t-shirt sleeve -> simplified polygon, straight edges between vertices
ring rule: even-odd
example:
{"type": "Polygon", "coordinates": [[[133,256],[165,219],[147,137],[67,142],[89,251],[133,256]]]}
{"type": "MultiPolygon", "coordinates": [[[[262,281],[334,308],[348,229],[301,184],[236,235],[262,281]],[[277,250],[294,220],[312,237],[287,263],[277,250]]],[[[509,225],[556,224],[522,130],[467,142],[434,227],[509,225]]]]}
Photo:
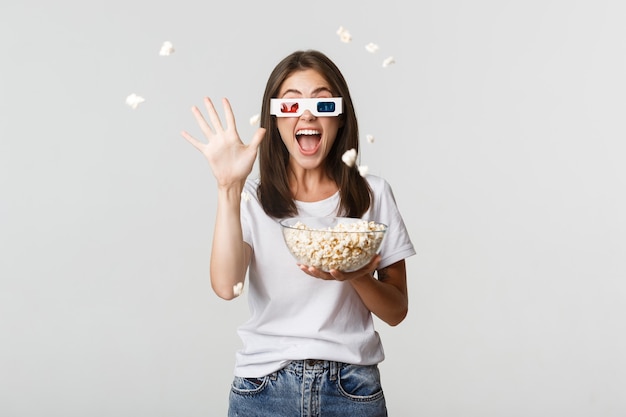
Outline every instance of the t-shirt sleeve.
{"type": "Polygon", "coordinates": [[[416,254],[415,250],[402,216],[398,208],[392,188],[386,180],[380,178],[379,191],[374,193],[374,220],[386,224],[388,228],[380,250],[381,258],[380,268],[383,268],[401,260],[416,254]]]}

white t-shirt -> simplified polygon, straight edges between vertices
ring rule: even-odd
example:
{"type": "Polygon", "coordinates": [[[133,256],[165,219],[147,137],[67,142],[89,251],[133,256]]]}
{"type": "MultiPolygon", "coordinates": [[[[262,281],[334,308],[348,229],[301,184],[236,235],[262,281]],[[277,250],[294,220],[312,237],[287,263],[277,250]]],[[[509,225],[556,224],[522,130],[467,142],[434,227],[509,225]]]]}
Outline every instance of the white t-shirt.
{"type": "MultiPolygon", "coordinates": [[[[264,211],[257,197],[258,179],[247,179],[241,205],[241,219],[244,239],[252,248],[252,258],[248,273],[247,292],[251,318],[237,330],[244,346],[236,353],[235,375],[243,377],[260,377],[281,369],[291,360],[316,359],[366,365],[377,364],[385,358],[379,334],[375,330],[371,312],[367,309],[350,283],[317,279],[302,272],[285,245],[279,220],[268,216],[264,211]]],[[[381,259],[380,268],[391,265],[416,253],[396,204],[391,188],[385,179],[368,174],[367,179],[373,192],[373,204],[363,217],[389,226],[380,249],[381,259]]],[[[300,216],[336,216],[339,205],[339,192],[319,202],[296,202],[300,216]]]]}

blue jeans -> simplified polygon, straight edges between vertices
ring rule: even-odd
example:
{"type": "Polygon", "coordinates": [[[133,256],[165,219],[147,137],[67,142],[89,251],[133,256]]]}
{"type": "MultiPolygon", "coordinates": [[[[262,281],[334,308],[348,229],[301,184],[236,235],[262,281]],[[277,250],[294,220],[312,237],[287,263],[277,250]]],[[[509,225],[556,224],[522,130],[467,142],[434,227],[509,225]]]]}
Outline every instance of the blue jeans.
{"type": "Polygon", "coordinates": [[[380,381],[378,365],[361,366],[323,360],[303,360],[291,362],[281,370],[260,378],[250,378],[234,377],[230,392],[228,417],[235,417],[346,417],[387,417],[386,404],[380,381]]]}

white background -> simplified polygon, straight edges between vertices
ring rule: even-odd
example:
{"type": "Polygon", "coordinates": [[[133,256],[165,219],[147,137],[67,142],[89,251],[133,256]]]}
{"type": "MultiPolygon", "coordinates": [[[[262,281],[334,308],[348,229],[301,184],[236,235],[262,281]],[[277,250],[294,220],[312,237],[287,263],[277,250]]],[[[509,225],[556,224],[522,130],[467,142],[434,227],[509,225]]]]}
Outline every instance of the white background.
{"type": "Polygon", "coordinates": [[[391,416],[441,417],[609,417],[626,415],[626,341],[625,188],[626,4],[618,0],[436,1],[172,1],[6,1],[0,7],[0,414],[4,417],[225,416],[235,351],[239,346],[235,328],[247,318],[246,296],[227,303],[210,291],[208,264],[215,207],[215,184],[207,162],[178,134],[183,128],[200,135],[189,109],[205,96],[231,99],[243,139],[248,142],[254,129],[247,120],[259,110],[265,82],[275,64],[292,50],[314,48],[327,53],[343,70],[355,100],[362,136],[375,135],[375,143],[362,142],[361,164],[390,181],[419,255],[408,259],[410,314],[400,326],[391,328],[377,321],[388,357],[380,366],[391,416]],[[147,99],[134,111],[124,102],[131,92],[147,99]],[[173,42],[176,52],[167,58],[157,54],[164,40],[173,42]],[[352,33],[352,43],[342,43],[336,32],[341,25],[352,33]],[[375,55],[364,50],[369,41],[381,46],[375,55]],[[384,69],[381,62],[390,55],[397,63],[384,69]]]}

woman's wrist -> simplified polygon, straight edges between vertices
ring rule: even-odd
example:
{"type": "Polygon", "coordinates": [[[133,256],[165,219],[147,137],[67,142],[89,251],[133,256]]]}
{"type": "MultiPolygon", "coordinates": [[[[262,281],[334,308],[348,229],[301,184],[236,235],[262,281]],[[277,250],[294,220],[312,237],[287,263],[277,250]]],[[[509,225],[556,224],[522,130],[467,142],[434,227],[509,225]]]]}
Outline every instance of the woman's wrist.
{"type": "Polygon", "coordinates": [[[355,277],[348,281],[356,285],[366,285],[370,283],[375,279],[371,273],[365,273],[363,274],[355,277]]]}
{"type": "Polygon", "coordinates": [[[218,184],[217,189],[218,197],[223,197],[229,199],[235,198],[236,199],[240,199],[243,191],[244,186],[244,182],[232,182],[234,183],[222,184],[218,184]]]}

